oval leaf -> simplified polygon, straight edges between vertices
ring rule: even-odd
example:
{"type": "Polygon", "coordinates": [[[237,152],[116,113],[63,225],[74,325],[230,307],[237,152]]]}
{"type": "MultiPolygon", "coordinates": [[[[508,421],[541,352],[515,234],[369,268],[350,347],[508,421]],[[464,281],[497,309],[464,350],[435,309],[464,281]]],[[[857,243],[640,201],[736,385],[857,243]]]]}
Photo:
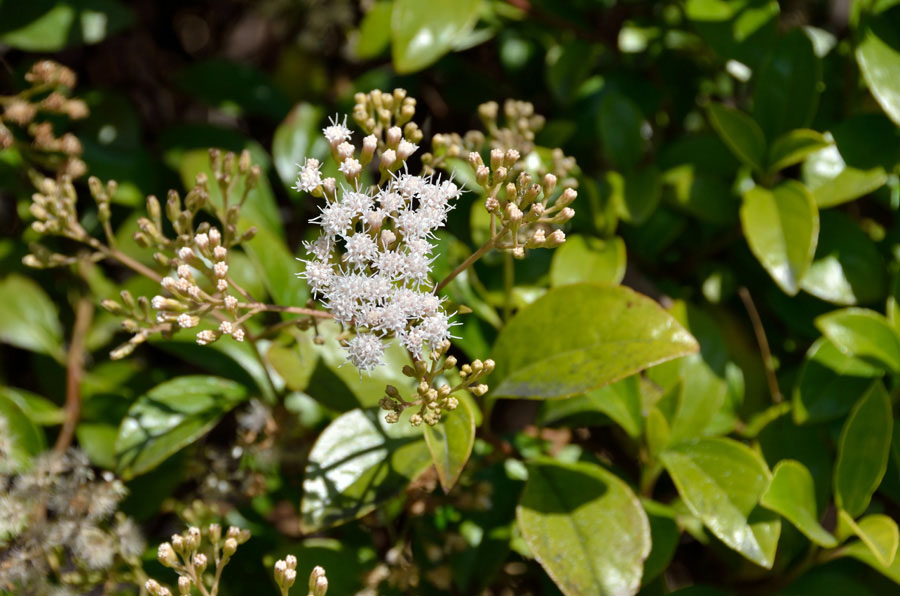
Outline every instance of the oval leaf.
{"type": "MultiPolygon", "coordinates": [[[[598,128],[606,153],[610,160],[617,168],[630,169],[637,165],[643,153],[645,142],[641,130],[645,119],[638,106],[626,96],[615,91],[610,91],[604,94],[600,104],[598,120],[598,128]]],[[[584,65],[584,53],[579,52],[579,62],[584,65]]]]}
{"type": "Polygon", "coordinates": [[[887,14],[874,19],[863,31],[862,40],[856,48],[856,60],[870,90],[885,112],[896,124],[900,125],[900,35],[897,31],[895,23],[890,23],[887,14]]]}
{"type": "Polygon", "coordinates": [[[769,158],[769,172],[775,172],[803,161],[806,156],[829,146],[829,141],[819,132],[808,129],[797,129],[788,132],[776,139],[771,148],[769,158]]]}
{"type": "Polygon", "coordinates": [[[219,420],[227,412],[247,398],[247,391],[242,385],[223,378],[197,375],[179,377],[158,385],[137,399],[120,425],[115,444],[115,451],[118,471],[125,479],[147,472],[184,447],[192,443],[207,433],[219,420]]]}
{"type": "Polygon", "coordinates": [[[637,498],[623,481],[599,466],[582,462],[566,464],[546,459],[529,465],[528,479],[517,510],[517,521],[523,537],[536,558],[563,593],[569,596],[625,596],[634,594],[639,590],[643,563],[650,553],[650,529],[647,517],[637,498]]]}
{"type": "Polygon", "coordinates": [[[323,110],[306,102],[295,105],[287,117],[276,129],[273,137],[272,146],[273,161],[278,175],[286,187],[291,188],[297,179],[299,166],[308,157],[316,158],[321,161],[329,154],[329,147],[327,141],[319,132],[319,125],[323,116],[323,110]]]}
{"type": "Polygon", "coordinates": [[[19,405],[4,392],[0,391],[0,434],[4,441],[4,457],[0,463],[0,473],[5,474],[22,470],[28,467],[32,457],[44,450],[45,446],[45,438],[43,433],[19,406],[19,405]]]}
{"type": "Polygon", "coordinates": [[[887,567],[891,565],[895,559],[900,541],[900,534],[896,521],[884,514],[874,514],[865,516],[857,522],[846,512],[842,510],[839,514],[841,523],[850,528],[853,532],[870,551],[880,565],[887,567]]]}
{"type": "Polygon", "coordinates": [[[772,480],[761,499],[761,505],[783,516],[812,541],[822,547],[831,548],[837,545],[837,539],[820,525],[816,507],[815,487],[812,475],[802,463],[794,460],[782,460],[775,467],[772,480]]]}
{"type": "Polygon", "coordinates": [[[759,455],[741,443],[727,438],[705,438],[681,443],[664,451],[660,458],[686,505],[716,537],[751,561],[768,569],[772,567],[780,531],[780,519],[757,507],[760,498],[768,485],[771,475],[765,463],[759,455]]]}
{"type": "Polygon", "coordinates": [[[720,104],[709,104],[708,113],[712,126],[733,152],[741,161],[761,172],[766,161],[766,142],[764,133],[757,123],[747,115],[740,111],[720,104]]]}
{"type": "Polygon", "coordinates": [[[760,187],[754,187],[745,193],[740,211],[741,224],[746,238],[752,252],[774,280],[789,296],[798,293],[800,281],[807,271],[816,250],[819,227],[818,210],[811,196],[804,186],[797,181],[787,180],[771,191],[760,187]]]}
{"type": "Polygon", "coordinates": [[[879,367],[885,367],[895,372],[900,371],[900,338],[884,316],[872,310],[852,307],[828,313],[817,318],[815,324],[829,340],[843,353],[879,367]]]}
{"type": "Polygon", "coordinates": [[[356,409],[339,416],[320,434],[309,455],[303,483],[303,497],[301,505],[301,527],[308,533],[356,519],[370,512],[381,502],[399,493],[431,464],[431,455],[419,429],[410,426],[407,415],[395,424],[386,424],[379,410],[364,410],[356,409]]]}
{"type": "Polygon", "coordinates": [[[626,253],[624,241],[619,237],[603,240],[587,236],[573,235],[567,237],[565,243],[554,251],[550,272],[551,285],[555,287],[581,282],[601,282],[613,284],[619,284],[624,277],[626,266],[626,253]]]}
{"type": "Polygon", "coordinates": [[[836,146],[832,145],[810,154],[803,167],[803,177],[817,204],[821,208],[832,207],[861,197],[883,186],[887,180],[887,175],[883,167],[876,167],[869,169],[860,169],[847,165],[836,146]]]}
{"type": "Polygon", "coordinates": [[[422,2],[418,0],[394,0],[394,4],[391,22],[392,56],[395,69],[399,74],[408,74],[422,69],[432,64],[449,51],[472,30],[476,22],[480,6],[480,0],[434,0],[430,2],[422,2]]]}
{"type": "Polygon", "coordinates": [[[838,456],[835,464],[834,479],[835,500],[837,505],[855,518],[864,512],[886,471],[891,444],[893,423],[891,403],[889,396],[881,382],[876,380],[869,390],[856,404],[847,419],[842,430],[838,446],[838,456]]]}
{"type": "Polygon", "coordinates": [[[426,443],[430,452],[442,487],[447,494],[452,489],[458,479],[470,456],[474,445],[475,435],[475,421],[468,400],[460,398],[458,407],[453,411],[444,414],[440,422],[434,426],[425,425],[423,429],[426,443]]]}
{"type": "Polygon", "coordinates": [[[0,341],[20,348],[50,355],[62,362],[66,359],[62,347],[62,332],[57,308],[39,285],[30,279],[17,274],[13,274],[0,281],[0,341]]]}
{"type": "Polygon", "coordinates": [[[595,284],[577,284],[553,289],[517,314],[503,330],[495,343],[493,356],[498,365],[493,375],[501,380],[494,391],[494,396],[541,399],[571,396],[603,386],[661,362],[697,351],[697,342],[675,319],[650,299],[624,287],[595,284]]]}

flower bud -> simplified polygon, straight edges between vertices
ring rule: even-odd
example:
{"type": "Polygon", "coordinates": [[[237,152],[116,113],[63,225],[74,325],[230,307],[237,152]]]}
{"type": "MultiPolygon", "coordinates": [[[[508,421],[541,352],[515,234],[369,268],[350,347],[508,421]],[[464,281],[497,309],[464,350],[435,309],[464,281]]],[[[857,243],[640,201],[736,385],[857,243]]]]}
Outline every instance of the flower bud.
{"type": "Polygon", "coordinates": [[[178,562],[177,556],[172,546],[169,542],[163,542],[158,548],[157,558],[161,564],[167,567],[174,567],[178,562]]]}
{"type": "Polygon", "coordinates": [[[203,573],[207,566],[208,561],[206,555],[198,553],[194,555],[192,562],[198,573],[203,573]]]}
{"type": "Polygon", "coordinates": [[[316,580],[316,584],[313,592],[313,596],[326,596],[327,591],[328,587],[328,583],[327,578],[323,575],[316,580]]]}
{"type": "Polygon", "coordinates": [[[178,582],[179,593],[183,596],[189,596],[191,593],[192,581],[186,576],[183,575],[179,577],[178,582]]]}
{"type": "Polygon", "coordinates": [[[237,539],[229,537],[225,541],[223,546],[223,550],[224,556],[228,557],[232,556],[236,551],[238,546],[237,539]]]}

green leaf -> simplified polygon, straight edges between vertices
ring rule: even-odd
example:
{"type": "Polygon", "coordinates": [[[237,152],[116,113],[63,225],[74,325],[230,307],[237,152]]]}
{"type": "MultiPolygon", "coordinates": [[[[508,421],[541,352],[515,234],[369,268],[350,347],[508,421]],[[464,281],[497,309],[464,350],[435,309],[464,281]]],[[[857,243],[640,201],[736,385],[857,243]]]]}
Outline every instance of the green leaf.
{"type": "Polygon", "coordinates": [[[416,0],[394,0],[393,12],[391,22],[392,56],[395,70],[400,74],[408,74],[422,69],[432,64],[449,51],[473,29],[478,17],[481,1],[477,0],[435,0],[427,3],[416,0]]]}
{"type": "Polygon", "coordinates": [[[740,213],[742,229],[752,252],[784,292],[792,296],[798,292],[800,282],[809,267],[815,253],[819,229],[819,214],[811,195],[801,183],[787,179],[771,191],[760,187],[754,187],[745,193],[740,213]]]}
{"type": "Polygon", "coordinates": [[[900,9],[893,9],[871,19],[861,31],[862,39],[855,50],[856,59],[868,87],[884,111],[896,124],[900,125],[900,34],[897,29],[897,25],[900,21],[900,9]]]}
{"type": "Polygon", "coordinates": [[[747,115],[740,111],[720,104],[713,103],[708,106],[708,116],[713,127],[735,155],[743,162],[758,171],[762,171],[765,163],[767,150],[765,135],[757,123],[747,115]]]}
{"type": "Polygon", "coordinates": [[[625,220],[635,225],[643,223],[655,212],[662,195],[661,177],[656,166],[651,165],[637,170],[628,171],[623,175],[614,171],[609,171],[605,176],[611,192],[611,198],[620,217],[625,220]]]}
{"type": "Polygon", "coordinates": [[[751,561],[768,569],[772,568],[781,526],[778,518],[760,509],[757,505],[771,478],[768,467],[758,454],[739,442],[724,438],[705,438],[685,442],[671,447],[662,453],[660,458],[686,505],[716,537],[751,561]]]}
{"type": "Polygon", "coordinates": [[[892,580],[896,583],[900,584],[900,558],[895,555],[890,565],[886,566],[882,564],[873,552],[873,549],[868,546],[864,541],[860,540],[852,543],[842,548],[841,552],[846,555],[863,562],[892,580]]]}
{"type": "Polygon", "coordinates": [[[598,128],[607,156],[616,168],[627,170],[633,169],[638,163],[643,155],[645,142],[641,130],[644,123],[644,118],[638,106],[626,96],[616,91],[605,92],[600,103],[598,118],[598,128]]]}
{"type": "Polygon", "coordinates": [[[323,110],[311,104],[303,102],[295,106],[284,121],[276,128],[272,142],[272,157],[277,172],[285,187],[291,188],[297,179],[299,166],[309,157],[323,161],[329,154],[329,146],[327,141],[320,133],[319,126],[323,117],[323,110]]]}
{"type": "Polygon", "coordinates": [[[794,421],[799,424],[814,424],[838,418],[849,412],[855,402],[870,388],[873,379],[883,376],[882,370],[843,353],[826,338],[822,337],[815,341],[808,351],[793,392],[793,413],[794,421]]]}
{"type": "MultiPolygon", "coordinates": [[[[287,248],[284,241],[274,233],[264,228],[258,228],[255,237],[241,245],[261,275],[265,287],[275,304],[284,305],[303,305],[309,297],[308,287],[304,281],[296,276],[302,269],[302,265],[287,248]]],[[[250,228],[250,222],[241,222],[239,229],[250,228]]]]}
{"type": "Polygon", "coordinates": [[[0,281],[0,341],[20,348],[50,355],[60,362],[65,362],[65,355],[62,345],[63,337],[57,308],[39,285],[29,278],[16,274],[12,274],[0,281]]]}
{"type": "Polygon", "coordinates": [[[117,469],[125,479],[147,472],[178,451],[206,434],[219,420],[222,416],[247,398],[246,388],[232,381],[212,376],[193,375],[178,377],[158,385],[136,400],[121,423],[115,445],[117,469]]]}
{"type": "Polygon", "coordinates": [[[834,474],[835,503],[854,518],[864,512],[886,471],[891,444],[893,420],[890,398],[881,381],[876,381],[869,390],[856,404],[844,424],[838,445],[838,453],[834,474]]]}
{"type": "Polygon", "coordinates": [[[497,364],[493,377],[500,380],[493,392],[494,396],[542,399],[571,396],[600,387],[664,361],[694,352],[698,349],[697,341],[655,302],[627,288],[586,283],[555,288],[517,314],[501,332],[494,346],[493,357],[497,364]]]}
{"type": "Polygon", "coordinates": [[[356,410],[346,413],[334,420],[319,436],[309,455],[303,483],[303,499],[301,503],[301,526],[305,532],[313,532],[359,518],[373,510],[378,504],[400,492],[433,462],[420,430],[412,427],[405,416],[396,424],[387,424],[379,410],[356,410]]]}
{"type": "Polygon", "coordinates": [[[618,237],[605,240],[579,235],[571,235],[566,237],[566,242],[554,251],[550,271],[551,285],[555,287],[581,282],[603,282],[618,285],[624,277],[627,261],[624,241],[618,237]]]}
{"type": "Polygon", "coordinates": [[[0,473],[6,475],[12,472],[24,470],[29,466],[32,457],[42,452],[45,448],[45,438],[43,433],[11,397],[4,391],[0,391],[0,435],[4,440],[4,457],[0,462],[0,473]]]}
{"type": "Polygon", "coordinates": [[[816,506],[815,485],[810,471],[801,463],[795,460],[782,460],[776,465],[771,482],[761,498],[761,505],[783,516],[814,543],[825,548],[831,548],[837,545],[837,539],[820,525],[816,506]]]}
{"type": "Polygon", "coordinates": [[[768,170],[773,173],[801,162],[810,154],[830,146],[831,144],[825,136],[816,131],[808,129],[796,129],[783,134],[774,141],[771,147],[768,162],[768,170]]]}
{"type": "Polygon", "coordinates": [[[54,52],[76,45],[98,43],[110,35],[128,27],[134,19],[131,9],[116,0],[31,0],[25,4],[12,0],[5,0],[0,5],[0,42],[13,48],[33,52],[54,52]]]}
{"type": "Polygon", "coordinates": [[[17,388],[0,386],[0,393],[13,401],[26,415],[34,424],[42,426],[52,426],[61,424],[65,416],[63,409],[45,397],[17,388]]]}
{"type": "Polygon", "coordinates": [[[874,514],[868,515],[857,521],[842,509],[839,513],[841,523],[846,524],[861,541],[868,548],[879,564],[886,567],[891,565],[895,559],[900,541],[900,534],[896,521],[884,514],[874,514]]]}
{"type": "Polygon", "coordinates": [[[870,193],[884,185],[887,180],[887,175],[883,167],[878,166],[870,169],[860,169],[847,165],[836,146],[830,146],[811,154],[803,165],[803,177],[817,204],[821,208],[832,207],[855,199],[870,193]]]}
{"type": "Polygon", "coordinates": [[[884,262],[878,249],[866,233],[850,218],[838,211],[825,211],[820,214],[820,232],[815,257],[801,283],[802,289],[819,298],[836,304],[847,305],[876,302],[884,298],[887,288],[884,262]]]}
{"type": "MultiPolygon", "coordinates": [[[[701,221],[716,224],[729,224],[737,220],[739,201],[737,196],[723,177],[702,171],[697,166],[687,163],[672,168],[662,173],[662,180],[665,186],[663,196],[667,202],[676,206],[701,221]]],[[[726,154],[730,159],[730,155],[726,150],[726,154]]]]}
{"type": "Polygon", "coordinates": [[[811,40],[799,29],[793,29],[776,42],[768,58],[757,75],[755,86],[753,115],[768,139],[774,139],[792,129],[808,126],[816,112],[822,72],[821,63],[815,54],[811,40]]]}
{"type": "Polygon", "coordinates": [[[770,47],[777,30],[779,10],[779,3],[773,0],[688,0],[685,5],[685,15],[700,35],[724,61],[730,59],[735,59],[753,68],[763,59],[766,49],[770,47]]]}
{"type": "Polygon", "coordinates": [[[900,339],[886,318],[878,312],[856,307],[851,307],[820,315],[815,321],[816,326],[842,353],[862,360],[875,366],[886,368],[894,372],[900,371],[900,339]]]}
{"type": "Polygon", "coordinates": [[[358,35],[354,48],[354,52],[357,58],[364,59],[369,59],[377,57],[386,49],[390,42],[391,36],[391,23],[393,4],[391,0],[384,1],[380,0],[374,3],[363,18],[359,26],[358,35]]]}
{"type": "Polygon", "coordinates": [[[642,499],[642,504],[648,517],[650,528],[652,549],[644,564],[642,579],[642,585],[646,586],[664,571],[668,567],[677,548],[681,533],[676,520],[676,513],[669,507],[648,499],[642,499]]]}
{"type": "Polygon", "coordinates": [[[519,528],[534,556],[566,596],[622,596],[635,594],[640,586],[643,562],[650,554],[650,529],[647,517],[637,498],[623,481],[599,466],[582,462],[566,464],[550,460],[540,460],[529,465],[528,479],[516,513],[519,528]]]}
{"type": "Polygon", "coordinates": [[[435,426],[424,425],[423,433],[442,487],[447,494],[453,488],[470,457],[475,442],[475,419],[467,400],[461,398],[456,409],[443,415],[441,421],[435,426]]]}

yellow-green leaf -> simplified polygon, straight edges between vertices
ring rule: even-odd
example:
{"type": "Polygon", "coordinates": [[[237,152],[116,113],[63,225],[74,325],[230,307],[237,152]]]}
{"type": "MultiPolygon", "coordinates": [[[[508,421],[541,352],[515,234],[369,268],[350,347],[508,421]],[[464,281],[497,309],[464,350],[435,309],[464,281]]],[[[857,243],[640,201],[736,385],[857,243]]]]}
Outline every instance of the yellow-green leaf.
{"type": "Polygon", "coordinates": [[[820,525],[816,506],[814,481],[810,472],[803,464],[795,460],[782,460],[776,465],[771,482],[761,498],[761,505],[783,516],[812,541],[820,546],[828,548],[836,546],[838,540],[820,525]]]}

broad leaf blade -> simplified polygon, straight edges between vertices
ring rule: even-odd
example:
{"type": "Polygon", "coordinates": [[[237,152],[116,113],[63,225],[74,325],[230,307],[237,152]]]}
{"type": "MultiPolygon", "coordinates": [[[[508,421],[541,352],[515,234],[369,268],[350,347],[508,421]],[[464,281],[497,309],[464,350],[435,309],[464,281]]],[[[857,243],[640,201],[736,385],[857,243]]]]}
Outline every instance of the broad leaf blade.
{"type": "Polygon", "coordinates": [[[856,48],[856,59],[868,87],[885,112],[896,124],[900,125],[900,35],[896,26],[900,16],[896,8],[874,18],[862,31],[862,40],[856,48]]]}
{"type": "Polygon", "coordinates": [[[761,499],[761,505],[783,516],[812,541],[822,547],[831,548],[837,545],[837,540],[820,525],[816,507],[814,482],[811,473],[802,463],[794,460],[782,460],[775,467],[772,480],[761,499]]]}
{"type": "Polygon", "coordinates": [[[741,161],[758,171],[762,171],[766,161],[766,141],[764,133],[757,123],[747,115],[740,111],[720,104],[709,104],[708,113],[712,126],[733,152],[741,161]]]}
{"type": "Polygon", "coordinates": [[[892,436],[893,418],[890,398],[881,382],[877,380],[869,390],[856,404],[844,424],[838,446],[838,457],[835,464],[834,481],[835,499],[837,506],[847,511],[852,517],[856,517],[865,511],[887,468],[892,436]]]}
{"type": "Polygon", "coordinates": [[[247,398],[246,388],[232,381],[217,377],[196,375],[179,377],[158,385],[139,398],[131,407],[120,425],[115,444],[117,467],[123,477],[128,478],[147,472],[181,449],[206,434],[219,420],[222,416],[247,398]]]}
{"type": "Polygon", "coordinates": [[[890,566],[895,559],[900,541],[900,534],[896,521],[884,514],[869,514],[856,522],[846,511],[841,510],[839,514],[841,523],[846,524],[869,550],[879,564],[886,567],[890,566]]]}
{"type": "Polygon", "coordinates": [[[626,251],[624,241],[618,237],[605,240],[581,235],[572,235],[566,237],[566,242],[554,251],[550,272],[551,285],[555,287],[581,282],[600,282],[614,284],[620,283],[624,276],[626,267],[626,251]]]}
{"type": "Polygon", "coordinates": [[[861,308],[852,307],[831,312],[817,318],[815,324],[829,340],[844,354],[857,358],[873,365],[889,369],[894,372],[900,371],[900,337],[883,315],[874,311],[861,308]]]}
{"type": "Polygon", "coordinates": [[[726,438],[708,438],[684,442],[668,449],[661,454],[661,460],[688,508],[699,518],[710,531],[727,545],[755,563],[768,569],[772,567],[780,531],[780,520],[757,507],[759,500],[769,483],[771,475],[765,463],[760,456],[741,443],[726,438]]]}
{"type": "Polygon", "coordinates": [[[4,441],[4,456],[0,463],[0,473],[7,474],[26,469],[29,465],[31,458],[37,455],[45,449],[45,438],[43,433],[10,396],[0,390],[0,434],[4,441]]]}
{"type": "Polygon", "coordinates": [[[655,302],[627,288],[597,284],[578,284],[553,289],[517,314],[503,330],[495,343],[493,356],[498,365],[493,377],[501,380],[494,390],[494,396],[541,399],[571,396],[603,386],[658,363],[694,352],[699,348],[695,339],[655,302]]]}
{"type": "Polygon", "coordinates": [[[542,460],[530,465],[528,480],[517,510],[518,525],[526,542],[537,559],[566,596],[623,596],[635,594],[639,590],[643,563],[650,551],[650,530],[647,517],[637,498],[623,481],[597,465],[586,463],[565,464],[549,460],[542,460]]]}
{"type": "Polygon", "coordinates": [[[760,187],[754,187],[745,193],[740,213],[742,227],[746,238],[752,252],[774,280],[789,296],[798,293],[800,282],[812,261],[816,248],[819,229],[819,219],[818,210],[811,196],[804,186],[796,181],[787,180],[771,191],[760,187]]]}
{"type": "Polygon", "coordinates": [[[356,409],[339,416],[319,436],[309,455],[303,483],[303,498],[301,504],[301,525],[307,533],[337,525],[356,519],[372,511],[378,504],[402,491],[407,485],[431,464],[431,455],[419,430],[410,426],[408,416],[393,424],[385,423],[381,411],[356,409]]]}
{"type": "Polygon", "coordinates": [[[59,314],[56,307],[40,286],[30,279],[17,274],[13,274],[0,281],[0,341],[21,348],[50,355],[62,363],[66,358],[62,346],[62,330],[59,320],[59,314]]]}
{"type": "Polygon", "coordinates": [[[394,66],[398,73],[407,74],[420,70],[432,64],[449,51],[472,30],[476,22],[480,6],[480,0],[436,0],[429,2],[422,2],[418,0],[395,0],[391,22],[392,54],[394,66]]]}
{"type": "Polygon", "coordinates": [[[423,430],[426,443],[431,454],[442,488],[447,494],[452,489],[469,459],[474,445],[475,435],[475,420],[467,399],[460,399],[458,407],[452,411],[444,413],[440,422],[434,426],[425,426],[423,430]]]}

